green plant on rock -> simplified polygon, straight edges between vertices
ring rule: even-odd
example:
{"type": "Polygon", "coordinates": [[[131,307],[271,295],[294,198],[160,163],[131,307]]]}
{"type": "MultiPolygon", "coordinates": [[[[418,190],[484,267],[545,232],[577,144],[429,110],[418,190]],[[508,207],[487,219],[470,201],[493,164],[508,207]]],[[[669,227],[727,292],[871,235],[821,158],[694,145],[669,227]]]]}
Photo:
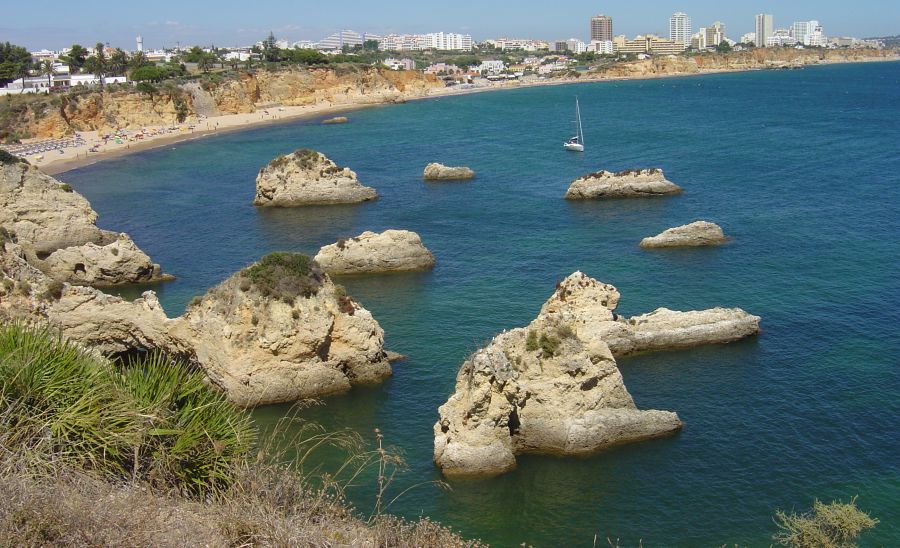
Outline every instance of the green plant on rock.
{"type": "Polygon", "coordinates": [[[64,291],[64,286],[63,282],[58,281],[54,280],[48,284],[47,288],[43,294],[43,298],[48,301],[57,301],[61,298],[64,291]]]}
{"type": "Polygon", "coordinates": [[[540,347],[537,334],[534,330],[529,330],[526,337],[526,350],[530,352],[538,350],[540,347]]]}
{"type": "Polygon", "coordinates": [[[319,266],[311,257],[302,254],[277,252],[265,256],[262,260],[243,271],[254,287],[265,297],[269,297],[287,302],[291,302],[299,296],[308,298],[317,294],[324,280],[324,276],[319,266]]]}

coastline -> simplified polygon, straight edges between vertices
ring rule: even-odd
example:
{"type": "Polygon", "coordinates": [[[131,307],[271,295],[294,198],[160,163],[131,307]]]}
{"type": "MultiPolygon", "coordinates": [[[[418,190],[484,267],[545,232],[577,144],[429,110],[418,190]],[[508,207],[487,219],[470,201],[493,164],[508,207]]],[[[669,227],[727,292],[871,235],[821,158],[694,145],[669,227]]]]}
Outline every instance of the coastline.
{"type": "MultiPolygon", "coordinates": [[[[180,124],[180,133],[157,135],[125,144],[105,143],[96,131],[78,133],[85,138],[85,145],[63,149],[62,153],[30,161],[48,175],[55,176],[68,171],[135,153],[224,133],[229,133],[279,123],[312,119],[322,116],[359,110],[369,107],[389,105],[398,101],[384,100],[335,105],[326,103],[307,106],[280,106],[261,108],[251,113],[227,114],[211,117],[195,122],[193,129],[188,129],[189,123],[180,124]],[[89,152],[90,147],[96,147],[99,152],[89,152]]],[[[761,71],[774,69],[739,69],[702,69],[696,72],[675,72],[671,73],[605,77],[564,78],[531,82],[519,82],[464,89],[442,88],[426,95],[404,98],[402,102],[407,102],[499,91],[578,84],[589,84],[641,80],[650,80],[761,71]]],[[[807,65],[802,68],[826,65],[900,61],[900,56],[830,61],[807,65]]],[[[165,126],[151,126],[151,130],[157,130],[165,126]]]]}

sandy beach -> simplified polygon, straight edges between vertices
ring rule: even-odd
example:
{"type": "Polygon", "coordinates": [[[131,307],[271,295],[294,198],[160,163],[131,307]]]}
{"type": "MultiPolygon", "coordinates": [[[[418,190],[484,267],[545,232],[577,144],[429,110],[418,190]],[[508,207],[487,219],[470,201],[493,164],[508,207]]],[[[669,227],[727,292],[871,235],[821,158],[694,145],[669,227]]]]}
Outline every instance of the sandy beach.
{"type": "MultiPolygon", "coordinates": [[[[97,131],[78,132],[84,144],[45,153],[41,156],[26,158],[33,164],[38,166],[47,174],[54,175],[101,161],[137,152],[221,133],[241,130],[264,125],[319,117],[391,103],[389,102],[367,102],[334,105],[329,103],[303,106],[278,106],[262,108],[252,113],[231,114],[209,117],[172,126],[150,126],[126,131],[126,137],[118,139],[114,137],[106,139],[97,131]]],[[[747,72],[747,69],[718,69],[687,73],[658,74],[621,77],[601,77],[561,78],[523,82],[519,81],[496,83],[484,86],[467,88],[437,88],[427,95],[405,98],[406,102],[494,91],[563,85],[638,80],[648,80],[740,72],[747,72]]],[[[896,57],[892,58],[861,60],[857,62],[897,61],[896,57]]]]}

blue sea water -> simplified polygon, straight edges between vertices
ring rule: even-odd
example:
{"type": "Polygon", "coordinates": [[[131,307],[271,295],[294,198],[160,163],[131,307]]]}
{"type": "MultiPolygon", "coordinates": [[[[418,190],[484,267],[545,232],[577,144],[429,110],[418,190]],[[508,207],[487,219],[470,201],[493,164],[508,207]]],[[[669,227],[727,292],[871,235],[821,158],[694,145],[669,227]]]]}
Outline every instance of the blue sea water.
{"type": "MultiPolygon", "coordinates": [[[[677,436],[618,448],[587,458],[521,457],[516,471],[491,480],[450,481],[450,492],[428,484],[406,493],[389,510],[408,517],[428,516],[468,535],[502,546],[590,545],[620,538],[622,545],[767,545],[774,530],[774,509],[807,509],[814,501],[859,496],[858,505],[882,520],[863,545],[900,545],[900,63],[874,63],[782,71],[524,89],[372,108],[352,113],[350,125],[322,126],[313,119],[211,137],[92,165],[59,176],[91,200],[103,227],[124,231],[178,280],[156,288],[169,315],[180,314],[188,300],[271,250],[313,253],[322,245],[368,230],[399,228],[417,231],[438,259],[433,272],[340,279],[383,325],[389,348],[408,355],[388,382],[332,399],[305,414],[331,428],[352,427],[371,440],[376,427],[404,453],[410,469],[397,479],[394,490],[441,477],[431,462],[432,426],[465,357],[499,331],[529,323],[560,279],[577,269],[620,288],[620,314],[630,315],[664,306],[683,310],[735,305],[763,317],[761,336],[735,344],[645,355],[619,360],[626,384],[640,408],[676,410],[687,425],[677,436]],[[256,171],[276,155],[308,146],[357,171],[363,183],[379,189],[380,200],[362,205],[263,210],[251,207],[256,171]],[[673,198],[572,203],[562,199],[569,182],[588,171],[659,166],[687,193],[673,198]],[[636,247],[641,238],[700,218],[718,222],[734,240],[720,248],[649,252],[636,247]],[[468,183],[426,184],[421,169],[431,161],[471,166],[479,176],[468,183]],[[562,151],[561,142],[571,135],[575,96],[580,97],[588,150],[582,155],[562,151]]],[[[288,410],[279,405],[256,411],[260,424],[270,424],[288,410]]],[[[370,491],[350,492],[362,512],[372,507],[370,491]]]]}

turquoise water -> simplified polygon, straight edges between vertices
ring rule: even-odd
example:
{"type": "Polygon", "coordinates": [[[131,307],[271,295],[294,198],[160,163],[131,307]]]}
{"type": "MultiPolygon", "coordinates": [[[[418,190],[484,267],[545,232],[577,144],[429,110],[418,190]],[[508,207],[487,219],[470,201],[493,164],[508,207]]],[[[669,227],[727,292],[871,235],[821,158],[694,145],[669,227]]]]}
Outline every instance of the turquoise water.
{"type": "MultiPolygon", "coordinates": [[[[639,407],[676,410],[687,425],[677,436],[619,448],[588,458],[521,457],[518,470],[497,479],[451,482],[452,492],[425,485],[403,496],[390,510],[413,518],[423,514],[496,545],[592,545],[594,537],[620,539],[623,545],[767,545],[775,508],[806,509],[814,500],[859,496],[859,505],[882,520],[865,545],[900,545],[900,311],[900,63],[880,63],[675,79],[594,84],[508,91],[373,108],[353,113],[351,124],[336,127],[297,122],[207,138],[89,166],[60,176],[93,202],[102,226],[129,232],[139,245],[179,279],[157,288],[169,315],[180,314],[189,299],[272,249],[314,253],[321,245],[368,230],[403,228],[417,231],[439,260],[433,272],[343,279],[345,286],[381,321],[390,349],[409,355],[388,382],[333,399],[306,414],[330,427],[353,427],[368,437],[376,426],[405,453],[410,469],[396,483],[397,489],[439,476],[431,461],[432,426],[465,356],[501,330],[529,323],[560,279],[577,269],[620,288],[622,314],[642,313],[661,306],[682,310],[736,305],[763,317],[762,336],[736,344],[620,359],[623,376],[639,407]],[[300,147],[313,147],[354,170],[382,195],[377,202],[361,205],[260,211],[251,206],[256,171],[276,155],[300,147]],[[688,192],[666,199],[572,203],[561,199],[570,181],[591,170],[659,166],[688,192]],[[636,246],[642,237],[701,218],[719,222],[734,241],[718,249],[643,251],[636,246]],[[431,161],[472,166],[479,178],[466,184],[425,184],[420,172],[431,161]],[[560,144],[571,133],[575,94],[581,101],[588,151],[582,155],[564,152],[560,144]]],[[[275,421],[287,408],[271,407],[256,412],[261,422],[275,421]]],[[[354,499],[362,510],[370,508],[370,493],[358,492],[354,499]]]]}

